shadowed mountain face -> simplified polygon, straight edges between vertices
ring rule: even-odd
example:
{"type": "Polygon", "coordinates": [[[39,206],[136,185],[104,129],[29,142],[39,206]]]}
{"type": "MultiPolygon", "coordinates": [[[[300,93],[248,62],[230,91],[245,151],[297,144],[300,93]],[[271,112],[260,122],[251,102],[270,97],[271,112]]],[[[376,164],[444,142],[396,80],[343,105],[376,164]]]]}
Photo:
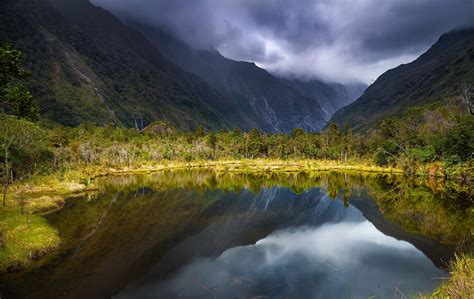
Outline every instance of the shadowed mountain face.
{"type": "Polygon", "coordinates": [[[444,34],[429,50],[414,61],[408,64],[402,65],[386,72],[377,79],[365,92],[362,96],[353,103],[338,111],[331,120],[340,124],[347,123],[359,131],[375,125],[385,117],[401,115],[411,107],[438,101],[451,96],[457,96],[460,92],[460,87],[464,84],[472,88],[474,84],[474,28],[455,31],[444,34]]]}
{"type": "Polygon", "coordinates": [[[151,27],[127,20],[126,22],[132,27],[141,32],[159,49],[164,56],[184,69],[198,76],[225,95],[235,104],[235,108],[232,112],[254,121],[254,126],[270,131],[288,131],[299,126],[309,131],[316,131],[322,128],[335,111],[351,102],[361,95],[367,85],[361,84],[344,85],[340,84],[328,84],[318,80],[301,80],[281,79],[274,76],[250,62],[236,61],[226,58],[216,51],[194,49],[161,29],[151,27]]]}
{"type": "Polygon", "coordinates": [[[322,109],[324,113],[327,122],[332,116],[333,114],[341,108],[350,104],[359,97],[360,97],[367,87],[367,85],[360,83],[345,84],[335,83],[326,83],[316,80],[294,80],[282,79],[283,82],[294,88],[304,95],[317,101],[322,109]]]}
{"type": "Polygon", "coordinates": [[[0,40],[10,42],[24,52],[26,67],[33,73],[30,82],[32,93],[39,102],[41,112],[44,117],[66,125],[76,125],[87,122],[102,124],[113,123],[131,126],[135,115],[143,115],[146,120],[165,119],[182,129],[191,128],[201,123],[213,128],[231,125],[229,121],[217,111],[213,104],[222,102],[220,95],[201,80],[183,71],[160,56],[156,50],[144,37],[123,25],[109,13],[92,5],[87,1],[53,1],[57,4],[65,2],[70,10],[76,11],[83,23],[72,23],[73,19],[67,19],[56,10],[47,0],[13,1],[7,0],[0,3],[0,40]]]}

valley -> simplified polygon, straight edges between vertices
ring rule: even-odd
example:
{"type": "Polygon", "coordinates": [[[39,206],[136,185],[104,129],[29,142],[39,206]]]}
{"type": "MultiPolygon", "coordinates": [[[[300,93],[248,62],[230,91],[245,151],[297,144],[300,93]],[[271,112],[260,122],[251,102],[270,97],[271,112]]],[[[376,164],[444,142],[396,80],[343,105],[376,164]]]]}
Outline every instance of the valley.
{"type": "Polygon", "coordinates": [[[368,9],[357,2],[350,14],[338,15],[347,8],[340,3],[300,2],[296,3],[198,0],[186,4],[165,0],[155,2],[120,0],[5,0],[0,3],[0,168],[2,189],[0,213],[0,298],[9,298],[251,298],[470,298],[474,296],[474,193],[474,23],[465,17],[474,7],[468,3],[447,8],[444,3],[388,4],[376,16],[359,13],[368,9]],[[405,9],[409,12],[407,19],[391,15],[405,9]]]}

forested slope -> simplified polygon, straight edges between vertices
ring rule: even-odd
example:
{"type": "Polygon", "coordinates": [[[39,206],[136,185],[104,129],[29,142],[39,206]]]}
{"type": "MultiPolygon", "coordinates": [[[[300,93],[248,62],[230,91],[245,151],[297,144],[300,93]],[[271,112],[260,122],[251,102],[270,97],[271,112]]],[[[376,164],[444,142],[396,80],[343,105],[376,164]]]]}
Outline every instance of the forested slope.
{"type": "Polygon", "coordinates": [[[25,67],[31,71],[30,86],[32,93],[39,102],[42,117],[67,125],[74,125],[91,122],[101,124],[113,123],[134,126],[134,118],[143,117],[147,123],[155,119],[164,119],[183,129],[192,128],[202,124],[215,129],[232,124],[212,105],[223,102],[222,97],[213,89],[196,77],[186,73],[160,56],[158,51],[141,35],[129,30],[111,15],[102,9],[94,7],[87,1],[80,2],[90,13],[86,27],[74,25],[45,0],[21,1],[5,0],[0,7],[0,40],[9,42],[24,52],[25,67]]]}

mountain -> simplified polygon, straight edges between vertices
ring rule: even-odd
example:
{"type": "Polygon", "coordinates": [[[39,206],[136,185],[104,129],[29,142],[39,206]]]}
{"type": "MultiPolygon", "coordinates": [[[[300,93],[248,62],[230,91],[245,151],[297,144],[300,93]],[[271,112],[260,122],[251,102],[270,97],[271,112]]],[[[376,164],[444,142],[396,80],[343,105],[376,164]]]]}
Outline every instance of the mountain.
{"type": "Polygon", "coordinates": [[[303,80],[295,79],[291,80],[287,79],[282,79],[283,82],[294,88],[304,95],[317,101],[324,112],[326,121],[328,121],[335,112],[341,108],[348,105],[361,96],[363,92],[367,87],[367,85],[360,83],[345,84],[335,83],[325,83],[321,81],[313,79],[311,80],[303,80]]]}
{"type": "Polygon", "coordinates": [[[228,59],[215,50],[209,50],[195,49],[162,29],[145,25],[124,17],[124,22],[146,36],[160,51],[166,58],[180,66],[185,70],[198,76],[222,93],[227,95],[234,102],[237,109],[233,113],[239,113],[250,117],[256,121],[259,127],[273,131],[288,131],[299,126],[309,131],[316,131],[322,128],[326,122],[336,110],[350,103],[360,95],[367,86],[363,84],[355,84],[347,86],[340,84],[327,84],[318,80],[312,80],[304,81],[278,78],[252,63],[228,59]]]}
{"type": "Polygon", "coordinates": [[[0,3],[0,40],[9,42],[24,52],[24,63],[32,75],[29,80],[30,90],[39,103],[42,118],[70,126],[76,126],[82,123],[110,124],[140,127],[156,120],[165,120],[180,129],[192,129],[200,125],[213,129],[238,127],[247,130],[255,127],[265,131],[287,132],[298,126],[312,132],[321,129],[336,109],[352,101],[361,90],[356,88],[351,91],[345,86],[325,83],[315,80],[305,82],[278,78],[252,63],[235,61],[225,58],[216,51],[195,50],[173,37],[156,30],[152,31],[126,25],[112,14],[102,8],[93,5],[87,0],[5,0],[0,3]]]}
{"type": "Polygon", "coordinates": [[[348,123],[356,130],[360,131],[373,126],[386,117],[399,116],[412,107],[435,102],[458,94],[462,85],[474,86],[474,28],[457,30],[442,35],[436,43],[425,53],[413,62],[399,66],[384,73],[365,91],[363,95],[354,102],[340,110],[332,117],[331,121],[341,124],[348,123]]]}
{"type": "Polygon", "coordinates": [[[162,57],[156,49],[140,34],[128,28],[106,11],[92,5],[87,1],[51,1],[55,6],[77,12],[77,18],[82,18],[81,22],[73,23],[79,19],[66,18],[46,0],[5,0],[0,3],[0,40],[9,42],[24,52],[24,60],[26,67],[31,71],[30,86],[32,93],[39,102],[42,117],[67,125],[74,126],[83,123],[107,124],[112,123],[132,126],[136,117],[142,117],[147,121],[158,119],[166,120],[181,129],[192,128],[202,124],[215,129],[237,125],[237,120],[226,119],[221,113],[225,100],[217,91],[195,76],[185,72],[162,57]]]}

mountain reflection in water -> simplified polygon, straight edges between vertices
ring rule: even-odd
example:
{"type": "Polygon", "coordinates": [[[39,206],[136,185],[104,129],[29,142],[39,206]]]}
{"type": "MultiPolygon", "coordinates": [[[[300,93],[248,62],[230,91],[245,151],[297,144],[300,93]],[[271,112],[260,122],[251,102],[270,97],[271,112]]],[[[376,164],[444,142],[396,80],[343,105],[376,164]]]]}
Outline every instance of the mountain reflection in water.
{"type": "MultiPolygon", "coordinates": [[[[300,225],[276,231],[252,245],[234,247],[227,250],[215,258],[200,258],[188,264],[167,280],[160,282],[153,281],[153,277],[148,277],[148,282],[136,288],[132,287],[116,298],[248,298],[254,297],[311,298],[366,298],[371,296],[384,297],[392,297],[398,290],[404,294],[410,294],[433,289],[438,283],[433,278],[445,275],[444,271],[440,270],[413,245],[382,234],[353,206],[345,208],[342,202],[330,200],[327,196],[323,196],[315,207],[299,216],[300,225]],[[314,225],[308,225],[300,222],[303,218],[314,225]]],[[[272,200],[280,190],[273,188],[259,195],[272,200]]],[[[204,242],[212,235],[204,233],[192,243],[204,242]]],[[[310,197],[320,194],[314,190],[305,193],[302,197],[310,197]]],[[[214,231],[218,229],[210,227],[207,231],[214,231]]],[[[269,208],[266,202],[265,209],[269,208]]]]}

